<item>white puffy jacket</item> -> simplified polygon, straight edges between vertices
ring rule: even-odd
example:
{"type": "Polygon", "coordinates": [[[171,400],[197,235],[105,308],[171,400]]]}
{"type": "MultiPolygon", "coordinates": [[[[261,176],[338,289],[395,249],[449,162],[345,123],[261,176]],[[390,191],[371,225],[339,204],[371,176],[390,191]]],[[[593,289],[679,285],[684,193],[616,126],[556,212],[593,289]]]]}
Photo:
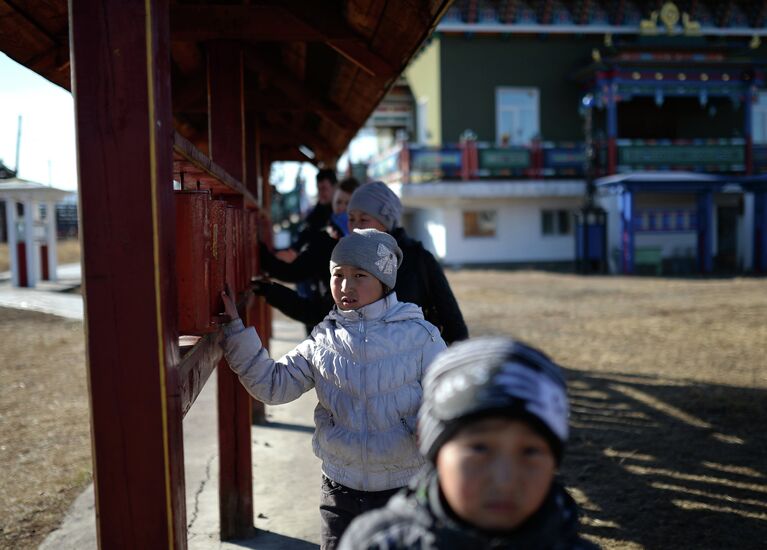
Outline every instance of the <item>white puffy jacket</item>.
{"type": "Polygon", "coordinates": [[[319,402],[315,410],[314,452],[322,461],[322,472],[331,479],[350,488],[366,491],[381,491],[405,486],[424,462],[415,443],[416,415],[422,399],[421,381],[434,356],[446,347],[436,327],[424,320],[421,309],[415,304],[399,302],[393,292],[380,300],[356,310],[345,311],[334,308],[323,321],[316,326],[309,337],[278,361],[271,360],[252,326],[245,328],[239,319],[225,326],[223,345],[228,362],[250,394],[269,405],[290,402],[315,386],[319,402]]]}

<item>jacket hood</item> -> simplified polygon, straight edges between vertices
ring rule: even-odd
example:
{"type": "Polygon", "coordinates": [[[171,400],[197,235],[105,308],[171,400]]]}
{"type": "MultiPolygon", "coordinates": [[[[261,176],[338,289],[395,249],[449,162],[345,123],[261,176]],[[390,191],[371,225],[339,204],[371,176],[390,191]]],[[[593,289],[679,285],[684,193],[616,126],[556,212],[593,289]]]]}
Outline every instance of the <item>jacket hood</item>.
{"type": "Polygon", "coordinates": [[[405,302],[401,302],[397,299],[396,292],[392,292],[375,302],[354,310],[341,310],[335,305],[326,318],[342,323],[356,322],[362,319],[371,321],[376,320],[380,320],[384,322],[395,322],[407,320],[423,320],[424,318],[421,308],[415,304],[405,302]]]}
{"type": "MultiPolygon", "coordinates": [[[[436,471],[432,465],[427,464],[412,481],[407,490],[400,493],[391,500],[388,506],[401,513],[407,513],[418,523],[434,531],[438,541],[449,543],[450,547],[458,549],[489,548],[511,548],[525,550],[548,548],[581,548],[576,544],[561,544],[565,541],[573,542],[578,540],[577,528],[578,524],[577,506],[561,485],[555,481],[541,508],[530,518],[513,532],[493,532],[485,531],[469,525],[457,518],[447,505],[442,496],[436,471]]],[[[443,547],[438,543],[436,547],[443,547]]]]}

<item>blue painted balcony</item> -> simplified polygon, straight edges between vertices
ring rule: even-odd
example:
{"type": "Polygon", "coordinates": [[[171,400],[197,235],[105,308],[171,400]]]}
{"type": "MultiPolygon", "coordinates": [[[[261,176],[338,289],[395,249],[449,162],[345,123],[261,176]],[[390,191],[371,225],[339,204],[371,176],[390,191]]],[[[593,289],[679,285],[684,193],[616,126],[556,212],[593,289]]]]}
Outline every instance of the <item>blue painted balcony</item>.
{"type": "MultiPolygon", "coordinates": [[[[435,148],[403,142],[371,162],[368,168],[369,178],[392,183],[421,183],[456,180],[529,179],[572,179],[585,177],[585,143],[536,141],[526,146],[502,146],[481,142],[469,141],[435,148]]],[[[618,139],[612,152],[607,142],[595,143],[595,176],[648,171],[682,171],[702,173],[731,174],[767,173],[767,145],[749,146],[746,140],[739,138],[725,139],[663,140],[618,139]]]]}

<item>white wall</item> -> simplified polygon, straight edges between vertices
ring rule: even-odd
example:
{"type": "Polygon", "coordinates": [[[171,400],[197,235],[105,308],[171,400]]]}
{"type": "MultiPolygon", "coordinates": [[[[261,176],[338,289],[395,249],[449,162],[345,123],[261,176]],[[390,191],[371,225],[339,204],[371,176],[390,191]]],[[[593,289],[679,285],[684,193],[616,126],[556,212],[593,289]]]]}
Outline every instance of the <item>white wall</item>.
{"type": "Polygon", "coordinates": [[[446,229],[445,231],[443,212],[439,209],[416,209],[412,215],[412,225],[406,228],[412,237],[422,242],[423,246],[438,258],[444,258],[446,251],[446,229]]]}
{"type": "Polygon", "coordinates": [[[619,248],[621,240],[620,207],[619,194],[605,194],[598,196],[596,202],[607,212],[607,249],[608,271],[613,274],[620,273],[621,269],[620,261],[616,257],[615,251],[619,248]]]}
{"type": "Polygon", "coordinates": [[[743,216],[740,217],[738,228],[738,260],[746,271],[753,269],[754,225],[754,198],[753,193],[744,193],[744,203],[743,216]]]}
{"type": "Polygon", "coordinates": [[[497,263],[567,261],[574,261],[574,235],[572,224],[570,234],[562,236],[543,236],[541,226],[541,210],[556,210],[561,209],[575,211],[581,204],[581,198],[556,197],[550,198],[498,199],[494,201],[457,201],[441,209],[420,209],[413,217],[414,226],[409,231],[420,240],[442,261],[448,264],[497,263]],[[497,210],[497,228],[495,237],[463,237],[463,210],[497,210]]]}

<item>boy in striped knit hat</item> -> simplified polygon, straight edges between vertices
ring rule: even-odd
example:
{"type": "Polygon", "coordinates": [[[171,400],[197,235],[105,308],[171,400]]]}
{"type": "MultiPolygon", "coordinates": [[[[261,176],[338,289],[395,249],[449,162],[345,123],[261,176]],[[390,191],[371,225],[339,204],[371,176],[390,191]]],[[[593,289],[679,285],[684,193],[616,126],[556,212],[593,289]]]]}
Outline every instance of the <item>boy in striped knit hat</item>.
{"type": "Polygon", "coordinates": [[[408,487],[390,500],[386,508],[362,516],[354,521],[342,540],[340,549],[469,549],[488,548],[574,550],[595,548],[578,536],[577,505],[555,477],[568,435],[568,403],[565,383],[559,367],[544,354],[530,346],[505,338],[480,338],[456,344],[436,357],[424,380],[424,401],[419,412],[418,434],[420,449],[428,464],[408,487]]]}

